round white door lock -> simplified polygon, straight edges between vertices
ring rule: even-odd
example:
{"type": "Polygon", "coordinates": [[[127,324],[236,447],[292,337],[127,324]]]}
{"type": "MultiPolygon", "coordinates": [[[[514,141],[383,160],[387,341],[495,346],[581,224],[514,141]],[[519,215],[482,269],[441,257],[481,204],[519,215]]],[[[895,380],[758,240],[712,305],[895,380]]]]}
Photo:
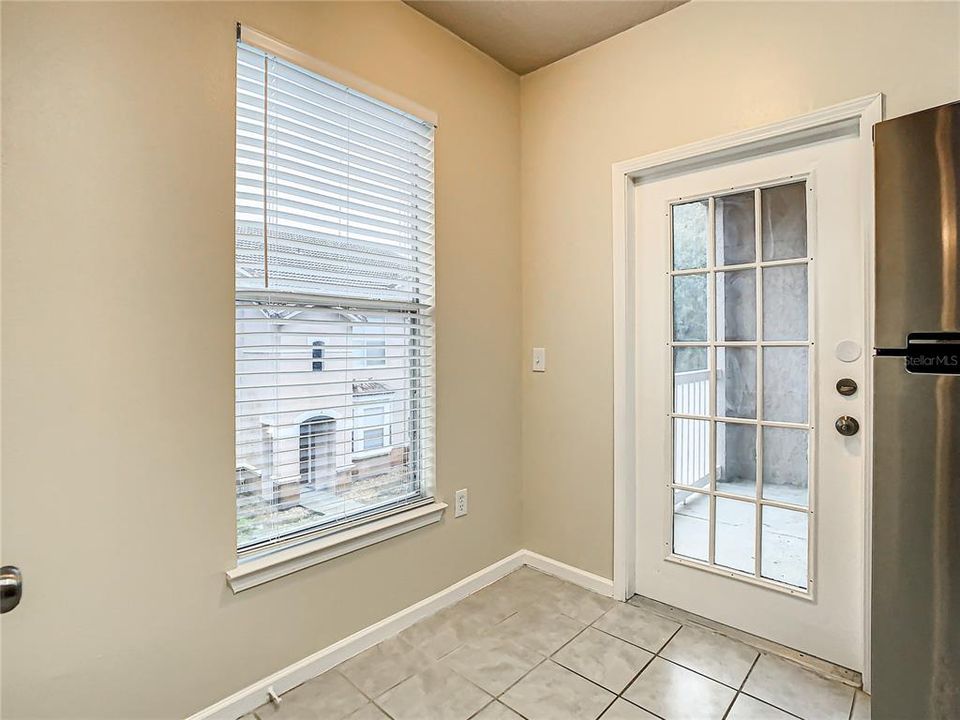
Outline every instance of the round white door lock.
{"type": "Polygon", "coordinates": [[[858,343],[852,340],[844,340],[837,344],[836,349],[836,356],[841,362],[850,363],[854,362],[860,358],[862,352],[861,347],[858,343]]]}

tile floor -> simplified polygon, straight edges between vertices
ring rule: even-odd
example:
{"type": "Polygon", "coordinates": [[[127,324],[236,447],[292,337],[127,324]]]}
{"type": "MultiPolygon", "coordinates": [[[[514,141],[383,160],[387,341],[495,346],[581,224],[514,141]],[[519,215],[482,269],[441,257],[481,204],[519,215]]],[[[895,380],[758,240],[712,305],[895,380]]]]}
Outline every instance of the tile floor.
{"type": "Polygon", "coordinates": [[[647,609],[617,602],[525,567],[283,695],[279,708],[267,703],[243,720],[267,720],[597,720],[791,720],[870,720],[869,696],[850,687],[820,677],[778,657],[759,653],[747,645],[693,625],[681,625],[647,609]]]}

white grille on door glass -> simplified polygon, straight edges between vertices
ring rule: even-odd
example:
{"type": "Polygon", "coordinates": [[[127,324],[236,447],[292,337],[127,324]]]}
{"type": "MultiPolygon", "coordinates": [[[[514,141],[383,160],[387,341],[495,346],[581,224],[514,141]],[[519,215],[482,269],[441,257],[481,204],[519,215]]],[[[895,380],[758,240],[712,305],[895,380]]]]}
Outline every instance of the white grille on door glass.
{"type": "Polygon", "coordinates": [[[803,594],[810,592],[813,575],[810,559],[813,490],[811,381],[813,344],[810,273],[808,180],[795,178],[784,182],[673,202],[670,209],[671,277],[671,327],[673,472],[668,494],[671,507],[671,558],[803,594]]]}

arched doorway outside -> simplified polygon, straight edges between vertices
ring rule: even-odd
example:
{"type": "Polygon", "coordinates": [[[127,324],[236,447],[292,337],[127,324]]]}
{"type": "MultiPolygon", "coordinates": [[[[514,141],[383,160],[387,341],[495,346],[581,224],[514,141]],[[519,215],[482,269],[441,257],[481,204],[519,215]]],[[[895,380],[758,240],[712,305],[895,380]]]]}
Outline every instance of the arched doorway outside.
{"type": "Polygon", "coordinates": [[[308,418],[299,424],[299,454],[301,483],[317,490],[331,489],[335,483],[336,471],[336,419],[322,415],[308,418]]]}

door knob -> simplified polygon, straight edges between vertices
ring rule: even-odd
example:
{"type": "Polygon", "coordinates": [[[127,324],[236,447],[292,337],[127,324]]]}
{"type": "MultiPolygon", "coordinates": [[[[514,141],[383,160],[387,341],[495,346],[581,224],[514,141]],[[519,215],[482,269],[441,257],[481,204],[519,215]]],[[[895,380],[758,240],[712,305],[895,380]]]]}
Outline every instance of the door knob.
{"type": "Polygon", "coordinates": [[[859,432],[860,426],[859,422],[854,417],[843,415],[836,420],[835,425],[837,432],[844,436],[850,437],[855,435],[859,432]]]}
{"type": "Polygon", "coordinates": [[[0,569],[0,614],[6,613],[14,609],[19,603],[22,596],[22,575],[20,570],[15,566],[2,566],[0,569]]]}

